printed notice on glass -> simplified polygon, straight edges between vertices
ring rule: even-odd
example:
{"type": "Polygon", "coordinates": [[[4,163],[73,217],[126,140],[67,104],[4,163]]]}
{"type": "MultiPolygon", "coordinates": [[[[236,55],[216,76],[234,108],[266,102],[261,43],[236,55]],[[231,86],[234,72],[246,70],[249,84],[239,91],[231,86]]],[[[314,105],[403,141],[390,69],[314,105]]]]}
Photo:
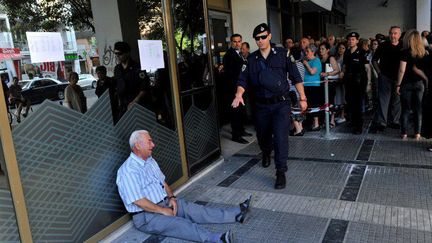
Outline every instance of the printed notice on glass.
{"type": "Polygon", "coordinates": [[[27,40],[29,48],[30,53],[31,63],[40,63],[47,62],[64,61],[65,59],[62,37],[59,32],[26,32],[27,40]]]}
{"type": "Polygon", "coordinates": [[[161,40],[138,40],[139,53],[141,66],[141,70],[153,70],[166,67],[164,65],[163,49],[161,40]]]}

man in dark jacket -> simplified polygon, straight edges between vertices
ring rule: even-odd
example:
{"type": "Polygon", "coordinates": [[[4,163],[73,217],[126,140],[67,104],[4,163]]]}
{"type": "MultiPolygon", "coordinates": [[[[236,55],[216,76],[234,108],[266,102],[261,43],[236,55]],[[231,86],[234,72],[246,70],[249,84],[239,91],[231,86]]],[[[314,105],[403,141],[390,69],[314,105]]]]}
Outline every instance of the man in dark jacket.
{"type": "MultiPolygon", "coordinates": [[[[236,92],[236,84],[244,62],[241,52],[242,36],[239,34],[233,34],[231,37],[231,46],[226,53],[223,59],[223,63],[224,69],[226,86],[228,87],[228,95],[231,101],[233,99],[236,92]]],[[[232,141],[244,144],[250,143],[243,138],[243,136],[251,136],[250,133],[245,132],[244,127],[245,107],[238,107],[236,108],[231,108],[230,117],[232,132],[232,141]]]]}
{"type": "Polygon", "coordinates": [[[118,121],[119,118],[118,109],[119,100],[118,99],[116,89],[116,84],[115,80],[111,77],[107,77],[107,70],[105,66],[98,66],[96,69],[96,73],[98,77],[97,85],[96,86],[95,93],[98,97],[102,96],[105,91],[108,90],[110,98],[112,113],[114,124],[118,121]]]}

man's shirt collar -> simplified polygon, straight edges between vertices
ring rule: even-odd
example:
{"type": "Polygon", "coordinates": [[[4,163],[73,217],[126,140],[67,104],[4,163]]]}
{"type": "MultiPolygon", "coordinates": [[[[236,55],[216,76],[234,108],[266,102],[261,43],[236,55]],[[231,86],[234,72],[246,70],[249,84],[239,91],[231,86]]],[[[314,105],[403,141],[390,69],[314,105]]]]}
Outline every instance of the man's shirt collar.
{"type": "Polygon", "coordinates": [[[131,158],[135,160],[139,164],[144,166],[152,157],[150,156],[145,160],[144,160],[132,152],[131,151],[130,156],[131,158]]]}

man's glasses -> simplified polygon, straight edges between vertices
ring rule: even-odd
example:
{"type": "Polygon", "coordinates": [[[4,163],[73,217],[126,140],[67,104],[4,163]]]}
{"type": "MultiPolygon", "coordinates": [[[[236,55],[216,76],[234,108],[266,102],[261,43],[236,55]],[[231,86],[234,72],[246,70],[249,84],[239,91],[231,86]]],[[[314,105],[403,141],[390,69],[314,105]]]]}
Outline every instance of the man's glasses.
{"type": "Polygon", "coordinates": [[[259,41],[260,39],[263,40],[267,39],[268,35],[263,35],[261,36],[257,36],[253,38],[257,41],[259,41]]]}
{"type": "Polygon", "coordinates": [[[120,52],[114,52],[115,55],[118,56],[122,55],[124,53],[120,52]]]}

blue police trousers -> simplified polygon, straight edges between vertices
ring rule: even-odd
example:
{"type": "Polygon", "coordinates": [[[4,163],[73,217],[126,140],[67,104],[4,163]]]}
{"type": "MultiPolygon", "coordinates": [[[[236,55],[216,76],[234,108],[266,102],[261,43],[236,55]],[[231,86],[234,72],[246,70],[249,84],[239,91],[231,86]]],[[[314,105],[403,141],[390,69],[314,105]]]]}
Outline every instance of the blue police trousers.
{"type": "MultiPolygon", "coordinates": [[[[133,215],[133,220],[135,227],[144,232],[150,234],[155,234],[198,242],[219,242],[215,240],[220,238],[221,233],[213,233],[198,225],[201,223],[231,223],[236,222],[235,218],[240,212],[240,207],[234,207],[227,209],[212,208],[186,201],[182,199],[177,199],[178,211],[176,216],[166,216],[161,214],[146,212],[133,215]]],[[[168,206],[168,201],[163,201],[161,206],[168,206]]]]}
{"type": "Polygon", "coordinates": [[[288,154],[288,141],[290,126],[290,116],[291,106],[289,100],[274,104],[263,104],[257,103],[255,113],[255,127],[260,148],[263,154],[270,154],[274,147],[274,158],[276,170],[282,172],[286,172],[288,168],[287,166],[288,154]]]}

